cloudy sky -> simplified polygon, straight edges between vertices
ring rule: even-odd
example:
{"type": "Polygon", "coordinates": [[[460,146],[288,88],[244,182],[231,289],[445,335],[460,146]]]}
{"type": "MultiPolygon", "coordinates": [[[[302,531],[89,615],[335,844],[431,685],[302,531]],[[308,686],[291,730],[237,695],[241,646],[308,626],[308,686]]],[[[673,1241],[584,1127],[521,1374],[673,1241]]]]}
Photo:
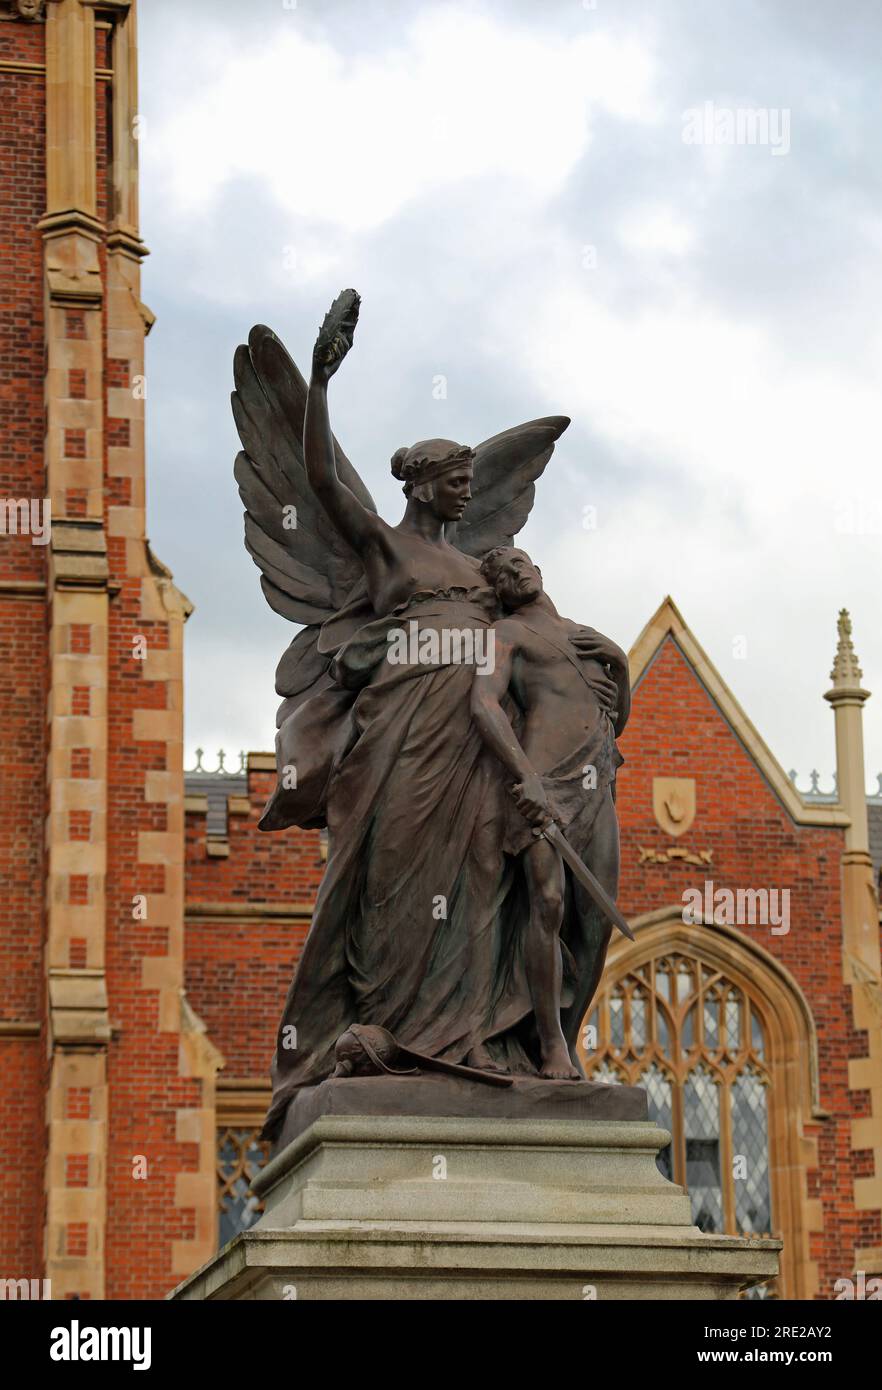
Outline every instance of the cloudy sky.
{"type": "Polygon", "coordinates": [[[271,749],[274,731],[273,668],[294,630],[268,609],[242,542],[242,510],[230,469],[238,444],[229,408],[232,352],[255,321],[271,324],[304,370],[321,316],[340,287],[353,284],[364,297],[355,347],[331,387],[334,429],[389,521],[398,521],[404,503],[388,464],[395,447],[437,434],[472,443],[529,418],[565,412],[573,421],[537,489],[535,512],[522,536],[560,610],[630,645],[668,591],[785,768],[820,769],[825,787],[833,766],[833,720],[825,702],[839,606],[850,608],[867,687],[877,692],[865,711],[869,771],[882,771],[882,629],[880,610],[882,367],[882,93],[877,74],[882,8],[873,0],[489,0],[449,4],[439,0],[147,0],[141,5],[142,233],[153,254],[145,264],[144,299],[159,317],[148,341],[149,530],[154,547],[196,606],[187,634],[187,749],[271,749]]]}

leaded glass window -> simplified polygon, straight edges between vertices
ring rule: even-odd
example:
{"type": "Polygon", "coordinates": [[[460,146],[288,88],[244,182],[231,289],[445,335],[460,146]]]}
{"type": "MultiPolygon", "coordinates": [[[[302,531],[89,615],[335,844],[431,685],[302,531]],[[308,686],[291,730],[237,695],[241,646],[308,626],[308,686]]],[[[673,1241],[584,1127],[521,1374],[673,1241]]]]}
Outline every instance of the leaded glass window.
{"type": "Polygon", "coordinates": [[[243,1129],[229,1127],[218,1131],[217,1163],[219,1219],[219,1244],[221,1248],[236,1235],[250,1227],[263,1209],[250,1190],[251,1181],[269,1157],[269,1143],[259,1140],[259,1128],[243,1129]]]}
{"type": "Polygon", "coordinates": [[[744,1156],[744,1179],[736,1184],[736,1220],[739,1231],[760,1234],[771,1230],[770,1196],[768,1179],[769,1165],[766,1089],[761,1074],[751,1069],[736,1077],[731,1088],[732,1120],[732,1139],[734,1152],[744,1156]]]}
{"type": "Polygon", "coordinates": [[[687,1073],[683,1086],[683,1123],[685,1143],[686,1183],[690,1194],[695,1222],[704,1232],[722,1232],[724,1222],[720,1163],[720,1096],[716,1079],[705,1066],[697,1066],[687,1073]]]}
{"type": "MultiPolygon", "coordinates": [[[[654,1062],[640,1074],[638,1084],[646,1088],[649,1098],[648,1103],[651,1116],[665,1130],[672,1131],[673,1125],[672,1092],[672,1081],[669,1073],[654,1062]]],[[[673,1178],[671,1145],[669,1143],[657,1156],[657,1165],[664,1176],[670,1180],[673,1178]]]]}
{"type": "Polygon", "coordinates": [[[773,1233],[768,1104],[770,1080],[761,1005],[718,969],[695,954],[671,950],[632,968],[603,987],[582,1031],[583,1058],[589,1079],[645,1086],[651,1117],[672,1135],[672,1142],[657,1158],[662,1173],[688,1189],[695,1223],[706,1232],[764,1235],[773,1233]]]}

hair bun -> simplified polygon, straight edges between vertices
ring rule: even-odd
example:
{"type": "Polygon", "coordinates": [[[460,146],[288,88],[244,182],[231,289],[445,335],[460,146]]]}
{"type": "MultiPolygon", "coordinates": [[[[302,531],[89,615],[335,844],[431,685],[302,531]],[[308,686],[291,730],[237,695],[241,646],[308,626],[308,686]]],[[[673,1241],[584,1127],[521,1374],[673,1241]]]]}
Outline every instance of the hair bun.
{"type": "Polygon", "coordinates": [[[406,457],[409,451],[407,447],[401,447],[395,451],[391,459],[391,470],[394,477],[399,480],[404,480],[405,476],[404,463],[406,457]]]}

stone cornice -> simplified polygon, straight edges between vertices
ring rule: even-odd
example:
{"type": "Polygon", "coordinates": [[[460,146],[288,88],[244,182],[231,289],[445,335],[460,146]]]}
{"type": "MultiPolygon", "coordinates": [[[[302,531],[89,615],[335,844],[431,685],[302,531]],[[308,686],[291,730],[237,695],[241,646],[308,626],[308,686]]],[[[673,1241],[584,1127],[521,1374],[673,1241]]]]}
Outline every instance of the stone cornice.
{"type": "Polygon", "coordinates": [[[252,751],[247,754],[247,772],[276,772],[276,757],[274,752],[252,751]]]}
{"type": "Polygon", "coordinates": [[[261,921],[268,919],[297,921],[310,919],[315,905],[309,901],[284,903],[270,902],[237,903],[223,902],[209,902],[191,901],[185,905],[185,915],[188,920],[215,920],[224,919],[261,921]]]}
{"type": "Polygon", "coordinates": [[[97,218],[79,208],[68,208],[45,214],[36,225],[37,229],[43,233],[45,240],[72,231],[76,231],[84,234],[99,243],[105,235],[105,227],[97,218]]]}
{"type": "Polygon", "coordinates": [[[53,587],[68,589],[107,589],[109,577],[106,540],[102,524],[99,520],[68,518],[53,521],[50,546],[53,587]]]}
{"type": "Polygon", "coordinates": [[[81,209],[71,208],[43,216],[37,227],[43,233],[46,282],[51,302],[56,305],[96,309],[102,303],[103,291],[98,250],[104,235],[102,223],[81,209]]]}
{"type": "Polygon", "coordinates": [[[140,237],[136,229],[122,226],[114,226],[107,236],[106,245],[109,253],[119,253],[127,255],[132,259],[139,262],[151,253],[140,237]]]}
{"type": "Polygon", "coordinates": [[[25,580],[10,578],[0,578],[0,595],[6,598],[35,599],[42,599],[48,589],[45,580],[25,580]]]}
{"type": "Polygon", "coordinates": [[[48,984],[51,1028],[54,1042],[68,1046],[88,1046],[105,1045],[109,1042],[111,1033],[108,1015],[108,1000],[104,971],[98,970],[52,968],[49,972],[48,984]]]}

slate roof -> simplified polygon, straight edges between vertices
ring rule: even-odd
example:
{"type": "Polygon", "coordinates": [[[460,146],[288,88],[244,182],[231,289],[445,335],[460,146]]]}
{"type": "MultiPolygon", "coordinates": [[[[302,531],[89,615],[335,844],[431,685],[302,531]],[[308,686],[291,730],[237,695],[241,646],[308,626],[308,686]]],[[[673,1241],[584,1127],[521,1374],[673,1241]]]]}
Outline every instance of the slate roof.
{"type": "Polygon", "coordinates": [[[185,791],[187,795],[206,795],[208,803],[206,833],[212,837],[224,837],[228,834],[227,815],[227,797],[232,796],[248,796],[248,782],[247,773],[235,774],[211,773],[188,771],[185,775],[185,791]]]}

